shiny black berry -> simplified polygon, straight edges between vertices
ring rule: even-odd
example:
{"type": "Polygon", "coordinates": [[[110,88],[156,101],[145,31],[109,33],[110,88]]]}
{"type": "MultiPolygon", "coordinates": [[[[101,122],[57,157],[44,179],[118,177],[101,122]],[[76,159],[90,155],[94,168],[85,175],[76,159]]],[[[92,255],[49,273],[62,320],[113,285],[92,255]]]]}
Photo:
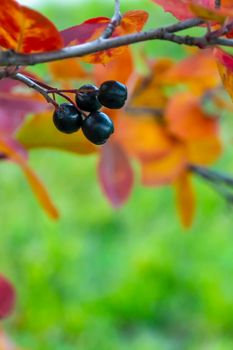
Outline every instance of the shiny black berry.
{"type": "Polygon", "coordinates": [[[83,132],[87,139],[93,143],[97,145],[100,145],[105,143],[109,137],[114,131],[114,126],[112,121],[105,113],[96,111],[90,114],[87,118],[83,120],[82,129],[83,132]]]}
{"type": "Polygon", "coordinates": [[[101,86],[100,85],[98,98],[101,104],[106,107],[112,109],[118,109],[123,107],[127,98],[127,90],[126,86],[119,82],[112,80],[104,82],[101,86]]]}
{"type": "Polygon", "coordinates": [[[53,116],[53,121],[57,129],[62,132],[69,134],[75,132],[79,130],[82,124],[82,115],[74,105],[69,103],[63,103],[56,109],[55,110],[53,116]]]}
{"type": "Polygon", "coordinates": [[[102,106],[97,97],[98,92],[98,88],[95,86],[91,84],[87,84],[82,86],[81,86],[76,94],[76,103],[79,108],[84,111],[94,112],[95,111],[99,110],[102,106]]]}

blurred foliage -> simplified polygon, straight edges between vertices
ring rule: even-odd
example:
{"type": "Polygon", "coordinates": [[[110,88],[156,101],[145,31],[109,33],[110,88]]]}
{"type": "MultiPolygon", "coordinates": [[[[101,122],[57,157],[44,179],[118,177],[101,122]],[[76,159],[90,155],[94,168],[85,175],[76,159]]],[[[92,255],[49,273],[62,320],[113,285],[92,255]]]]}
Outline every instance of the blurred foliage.
{"type": "MultiPolygon", "coordinates": [[[[6,322],[8,331],[22,348],[37,350],[142,350],[199,349],[224,350],[233,349],[233,289],[231,277],[233,272],[232,208],[226,208],[222,200],[205,184],[197,180],[199,207],[196,222],[188,233],[181,230],[174,212],[171,189],[165,188],[159,189],[143,188],[137,185],[129,202],[119,211],[112,210],[101,193],[96,178],[96,156],[82,157],[60,152],[39,150],[31,152],[31,164],[42,175],[62,213],[62,219],[57,223],[51,222],[39,208],[19,169],[8,161],[0,163],[1,201],[1,229],[0,262],[2,272],[15,282],[18,294],[17,308],[14,315],[6,322]]],[[[91,17],[101,15],[112,15],[112,1],[98,6],[97,1],[89,1],[85,4],[78,5],[76,10],[66,5],[46,6],[43,10],[61,29],[76,24],[91,17]]],[[[130,4],[124,3],[123,9],[147,9],[151,15],[149,27],[173,21],[170,15],[162,15],[148,0],[140,0],[130,4]]],[[[144,44],[151,55],[183,57],[185,50],[172,44],[155,42],[144,44]]],[[[230,149],[219,163],[219,167],[233,172],[232,153],[230,149]]]]}

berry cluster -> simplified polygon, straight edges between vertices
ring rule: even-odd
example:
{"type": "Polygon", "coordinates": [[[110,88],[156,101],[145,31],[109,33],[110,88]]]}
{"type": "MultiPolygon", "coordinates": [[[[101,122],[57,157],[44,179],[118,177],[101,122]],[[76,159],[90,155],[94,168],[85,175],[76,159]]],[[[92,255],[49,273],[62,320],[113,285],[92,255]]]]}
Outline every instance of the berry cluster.
{"type": "Polygon", "coordinates": [[[71,103],[63,103],[56,108],[53,115],[53,120],[56,127],[59,131],[69,134],[77,131],[81,128],[83,133],[88,140],[97,145],[104,144],[112,133],[114,132],[114,126],[112,120],[106,114],[98,110],[103,106],[112,109],[120,109],[124,105],[127,98],[127,90],[126,86],[116,81],[111,80],[102,83],[99,89],[95,86],[90,84],[83,85],[77,90],[75,90],[75,97],[76,105],[71,103]],[[89,112],[89,114],[85,116],[84,112],[89,112]]]}

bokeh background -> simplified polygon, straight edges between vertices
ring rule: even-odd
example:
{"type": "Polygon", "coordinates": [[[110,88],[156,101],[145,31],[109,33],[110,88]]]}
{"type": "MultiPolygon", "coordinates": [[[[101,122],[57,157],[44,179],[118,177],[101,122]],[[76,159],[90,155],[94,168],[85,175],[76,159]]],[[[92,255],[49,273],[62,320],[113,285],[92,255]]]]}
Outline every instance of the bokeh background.
{"type": "MultiPolygon", "coordinates": [[[[30,153],[30,163],[45,181],[62,214],[60,221],[55,223],[49,220],[39,207],[18,167],[8,162],[0,162],[0,223],[0,270],[13,281],[18,293],[16,310],[9,320],[5,321],[5,326],[11,336],[22,349],[45,350],[181,350],[233,350],[233,223],[232,208],[226,206],[223,200],[202,181],[195,179],[198,201],[198,211],[193,228],[188,231],[182,229],[177,218],[172,189],[168,187],[159,189],[143,188],[136,179],[136,186],[127,204],[119,210],[113,210],[101,193],[96,174],[97,156],[78,156],[64,152],[48,150],[37,150],[30,153]]],[[[61,29],[74,25],[94,16],[111,16],[113,9],[113,1],[36,1],[26,0],[27,4],[43,12],[61,29]]],[[[122,11],[130,9],[145,9],[151,14],[148,28],[170,23],[175,20],[170,15],[166,15],[149,0],[126,1],[122,2],[122,11]]],[[[170,56],[179,59],[186,54],[185,49],[173,44],[156,42],[143,44],[148,54],[154,57],[170,56]]],[[[233,173],[231,144],[216,166],[233,173]]],[[[39,72],[43,72],[43,67],[37,67],[39,72]]]]}

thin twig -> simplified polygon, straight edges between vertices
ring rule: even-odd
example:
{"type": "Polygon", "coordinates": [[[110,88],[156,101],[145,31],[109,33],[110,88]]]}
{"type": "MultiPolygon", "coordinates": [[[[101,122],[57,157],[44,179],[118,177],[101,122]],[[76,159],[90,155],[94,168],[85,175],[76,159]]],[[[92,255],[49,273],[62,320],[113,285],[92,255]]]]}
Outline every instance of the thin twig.
{"type": "Polygon", "coordinates": [[[232,177],[228,175],[203,167],[194,165],[190,165],[189,168],[190,170],[199,176],[210,182],[215,183],[221,183],[233,189],[233,175],[232,177]]]}
{"type": "Polygon", "coordinates": [[[0,52],[0,66],[20,66],[35,65],[35,64],[61,60],[73,57],[81,57],[85,55],[123,46],[135,43],[151,40],[165,40],[175,42],[179,44],[193,45],[200,47],[206,47],[215,44],[217,39],[214,41],[208,41],[205,36],[199,38],[187,36],[178,36],[173,33],[197,26],[203,23],[203,21],[199,19],[189,19],[163,28],[159,28],[154,30],[126,35],[103,40],[101,38],[94,41],[79,45],[67,47],[61,50],[34,54],[25,54],[17,53],[11,50],[0,52]]]}
{"type": "Polygon", "coordinates": [[[28,77],[20,73],[16,73],[9,76],[13,79],[20,81],[29,87],[35,90],[41,94],[46,100],[47,102],[53,104],[57,109],[58,105],[54,100],[54,99],[49,96],[46,89],[41,86],[28,77]]]}
{"type": "Polygon", "coordinates": [[[232,205],[233,203],[233,177],[230,176],[204,167],[194,165],[190,165],[189,167],[190,171],[191,171],[209,183],[214,189],[216,191],[230,204],[232,205]]]}
{"type": "Polygon", "coordinates": [[[112,35],[116,28],[120,23],[122,18],[120,10],[120,0],[115,0],[115,9],[114,14],[110,22],[107,26],[104,32],[101,37],[102,39],[106,39],[112,36],[112,35]]]}
{"type": "Polygon", "coordinates": [[[47,94],[51,94],[50,93],[54,96],[54,94],[56,94],[60,96],[65,99],[72,104],[74,104],[73,100],[63,93],[64,91],[65,90],[60,90],[56,88],[52,88],[51,86],[46,84],[46,83],[38,81],[37,79],[31,78],[31,80],[42,87],[43,87],[47,94]]]}

